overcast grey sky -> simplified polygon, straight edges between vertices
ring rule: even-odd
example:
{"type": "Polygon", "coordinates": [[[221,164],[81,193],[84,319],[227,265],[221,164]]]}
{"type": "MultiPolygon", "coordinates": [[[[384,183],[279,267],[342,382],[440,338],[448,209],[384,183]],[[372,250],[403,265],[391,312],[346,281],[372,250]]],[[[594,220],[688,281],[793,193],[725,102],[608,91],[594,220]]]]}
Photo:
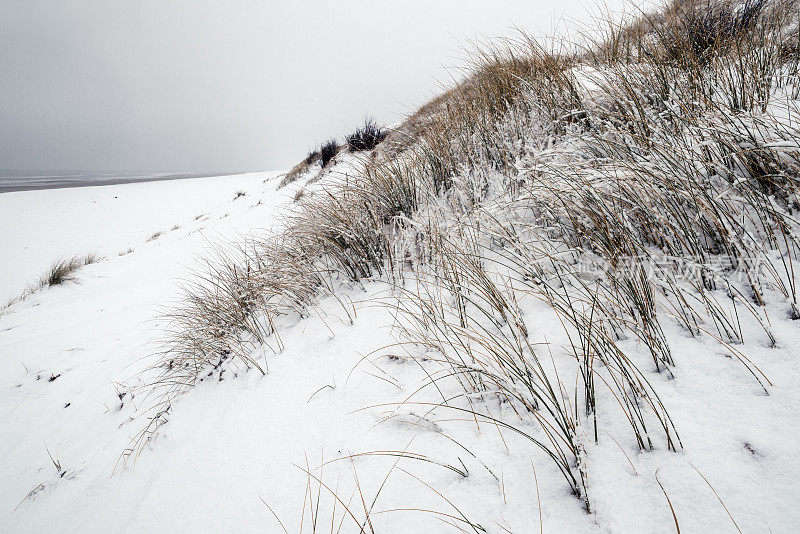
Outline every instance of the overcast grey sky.
{"type": "Polygon", "coordinates": [[[547,34],[560,18],[582,19],[593,4],[588,0],[438,0],[372,1],[366,0],[308,1],[135,0],[0,0],[0,169],[211,171],[277,169],[298,161],[318,141],[348,133],[367,113],[388,124],[437,93],[437,81],[449,80],[443,65],[456,66],[462,44],[478,38],[514,34],[514,24],[535,34],[547,34]]]}

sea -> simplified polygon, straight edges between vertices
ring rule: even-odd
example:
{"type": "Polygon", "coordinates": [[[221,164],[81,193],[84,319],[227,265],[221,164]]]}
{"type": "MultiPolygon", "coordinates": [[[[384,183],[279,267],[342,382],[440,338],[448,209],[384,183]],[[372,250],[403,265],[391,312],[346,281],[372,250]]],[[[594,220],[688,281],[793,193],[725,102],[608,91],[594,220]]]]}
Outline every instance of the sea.
{"type": "Polygon", "coordinates": [[[235,173],[161,172],[119,172],[97,171],[43,171],[21,170],[0,170],[0,193],[17,191],[105,185],[161,180],[189,178],[226,175],[235,173]]]}

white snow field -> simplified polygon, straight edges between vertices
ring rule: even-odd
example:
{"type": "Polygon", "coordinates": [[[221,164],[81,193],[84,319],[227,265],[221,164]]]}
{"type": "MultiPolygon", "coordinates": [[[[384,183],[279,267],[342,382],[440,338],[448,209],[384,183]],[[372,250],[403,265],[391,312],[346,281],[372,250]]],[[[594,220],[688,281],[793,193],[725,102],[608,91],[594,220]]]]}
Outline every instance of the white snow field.
{"type": "MultiPolygon", "coordinates": [[[[267,372],[213,373],[176,402],[158,437],[127,463],[122,456],[146,422],[138,416],[146,400],[135,394],[139,373],[153,361],[162,309],[179,295],[179,281],[189,278],[198,258],[215,243],[279,226],[303,180],[279,189],[275,173],[0,194],[3,295],[13,295],[35,279],[60,255],[96,252],[105,259],[79,270],[74,281],[38,291],[0,314],[0,530],[7,532],[288,532],[308,531],[445,532],[673,532],[673,507],[683,532],[794,532],[800,523],[797,408],[800,404],[800,330],[777,309],[771,316],[777,346],[769,347],[762,331],[746,332],[748,357],[772,382],[768,396],[746,368],[706,340],[667,330],[675,360],[674,379],[645,368],[679,431],[684,450],[638,452],[633,441],[585,439],[591,514],[571,491],[552,461],[523,436],[490,420],[475,421],[461,413],[431,407],[459,389],[442,378],[436,387],[421,388],[438,367],[394,342],[392,313],[375,302],[390,289],[381,281],[349,285],[336,298],[323,299],[307,316],[278,325],[283,351],[264,350],[257,356],[267,372]]],[[[541,303],[521,301],[534,343],[549,343],[551,353],[568,352],[567,339],[541,303]]],[[[516,417],[510,406],[492,395],[477,401],[500,421],[516,417]]],[[[604,433],[628,424],[619,417],[605,420],[604,433]]],[[[516,428],[535,428],[523,420],[516,428]]]]}

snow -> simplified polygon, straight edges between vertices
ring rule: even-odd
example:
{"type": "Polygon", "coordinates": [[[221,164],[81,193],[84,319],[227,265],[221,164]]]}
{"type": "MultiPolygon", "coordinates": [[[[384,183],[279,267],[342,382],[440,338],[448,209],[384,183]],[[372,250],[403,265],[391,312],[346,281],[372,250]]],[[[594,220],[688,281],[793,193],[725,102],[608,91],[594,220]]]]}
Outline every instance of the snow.
{"type": "MultiPolygon", "coordinates": [[[[260,185],[268,173],[251,173],[236,176],[133,183],[117,185],[0,193],[0,227],[5,229],[0,235],[0,248],[3,252],[3,259],[0,263],[0,300],[6,300],[16,295],[30,282],[44,272],[56,258],[92,252],[111,257],[130,248],[137,250],[154,232],[168,232],[177,224],[183,228],[179,235],[207,226],[207,220],[196,222],[195,217],[217,209],[217,217],[225,214],[237,190],[247,191],[260,185]]],[[[236,202],[251,204],[257,202],[252,197],[243,197],[236,202]]]]}
{"type": "MultiPolygon", "coordinates": [[[[591,515],[571,493],[555,466],[524,438],[490,422],[465,420],[463,413],[430,406],[459,389],[453,378],[425,388],[430,373],[442,372],[418,349],[397,344],[390,308],[370,304],[389,296],[390,286],[379,280],[342,287],[341,301],[354,303],[351,309],[332,298],[323,299],[308,316],[281,327],[282,352],[261,354],[269,373],[243,372],[201,382],[179,401],[158,438],[133,461],[123,464],[119,459],[143,424],[136,409],[143,400],[129,393],[157,347],[159,313],[178,296],[178,281],[191,276],[196,261],[211,244],[279,226],[303,180],[278,190],[274,172],[249,175],[0,194],[2,295],[15,296],[58,256],[96,251],[106,259],[82,269],[74,282],[35,293],[0,316],[0,525],[8,532],[282,532],[272,510],[290,533],[309,528],[315,515],[322,530],[329,531],[334,507],[333,494],[304,472],[306,468],[344,501],[336,503],[334,524],[346,532],[359,531],[343,504],[360,520],[384,482],[371,517],[376,532],[444,532],[475,531],[460,519],[461,513],[490,532],[673,532],[675,527],[663,487],[685,532],[736,531],[730,515],[743,532],[792,532],[800,523],[798,480],[796,407],[800,405],[800,333],[782,308],[769,309],[777,344],[773,349],[756,325],[745,333],[747,355],[773,382],[767,394],[741,364],[707,339],[689,337],[675,325],[666,332],[676,363],[673,378],[643,368],[673,417],[685,449],[638,452],[618,413],[608,410],[599,442],[585,439],[591,515]],[[419,455],[421,459],[397,458],[401,452],[419,455]],[[238,189],[248,193],[234,200],[238,189]]],[[[556,357],[570,350],[553,314],[532,298],[521,303],[534,343],[548,343],[556,357]]],[[[490,397],[473,400],[500,420],[516,418],[511,406],[490,397]]]]}

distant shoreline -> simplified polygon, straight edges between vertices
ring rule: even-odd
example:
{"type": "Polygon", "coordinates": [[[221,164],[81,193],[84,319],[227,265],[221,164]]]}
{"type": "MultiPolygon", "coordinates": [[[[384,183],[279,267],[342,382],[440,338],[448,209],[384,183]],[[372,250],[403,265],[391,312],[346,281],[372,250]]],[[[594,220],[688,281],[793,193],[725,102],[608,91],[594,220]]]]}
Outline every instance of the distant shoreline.
{"type": "Polygon", "coordinates": [[[244,174],[249,171],[239,171],[241,172],[200,173],[183,173],[169,174],[161,176],[136,176],[127,178],[124,176],[93,179],[63,181],[59,182],[56,178],[52,183],[39,183],[4,185],[0,176],[0,194],[12,192],[30,191],[55,189],[100,186],[159,181],[199,178],[207,178],[225,176],[232,176],[244,174]]]}

